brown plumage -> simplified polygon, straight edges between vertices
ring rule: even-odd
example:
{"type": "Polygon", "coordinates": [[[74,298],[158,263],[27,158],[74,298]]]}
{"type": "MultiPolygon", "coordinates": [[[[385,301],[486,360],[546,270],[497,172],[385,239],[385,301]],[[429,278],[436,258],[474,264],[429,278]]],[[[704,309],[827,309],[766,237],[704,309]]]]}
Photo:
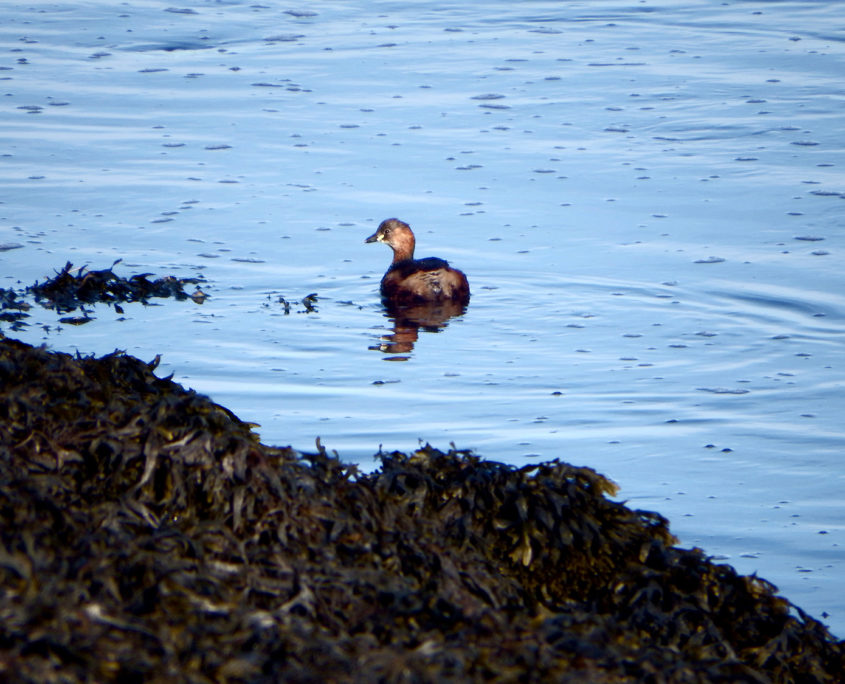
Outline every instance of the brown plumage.
{"type": "Polygon", "coordinates": [[[414,260],[415,237],[408,224],[395,218],[383,220],[375,233],[366,239],[365,243],[384,242],[392,248],[394,255],[393,261],[381,281],[381,296],[388,305],[409,306],[432,303],[453,302],[465,305],[469,302],[470,294],[468,282],[464,274],[459,270],[450,267],[445,260],[434,257],[414,260]]]}

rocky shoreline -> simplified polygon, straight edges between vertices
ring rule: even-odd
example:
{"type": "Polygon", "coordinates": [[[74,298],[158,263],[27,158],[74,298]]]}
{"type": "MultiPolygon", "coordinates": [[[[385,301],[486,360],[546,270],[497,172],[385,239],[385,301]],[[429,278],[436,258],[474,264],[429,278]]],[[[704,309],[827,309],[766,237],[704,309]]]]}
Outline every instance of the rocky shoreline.
{"type": "Polygon", "coordinates": [[[612,501],[615,485],[594,471],[556,461],[518,468],[483,460],[472,453],[426,447],[411,454],[382,454],[381,470],[363,475],[319,447],[311,455],[262,444],[250,426],[207,398],[154,374],[155,366],[119,352],[100,358],[80,357],[30,346],[0,335],[0,677],[6,681],[375,682],[488,681],[499,682],[840,682],[845,671],[845,645],[760,578],[738,575],[731,566],[714,563],[700,551],[677,548],[663,517],[612,501]]]}

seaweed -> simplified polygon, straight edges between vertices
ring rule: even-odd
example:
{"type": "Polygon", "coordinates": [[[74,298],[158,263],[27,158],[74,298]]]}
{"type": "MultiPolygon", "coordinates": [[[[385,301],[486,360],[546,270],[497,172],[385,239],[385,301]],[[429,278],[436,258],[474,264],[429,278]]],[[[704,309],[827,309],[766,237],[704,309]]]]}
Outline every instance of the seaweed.
{"type": "Polygon", "coordinates": [[[117,259],[109,269],[87,270],[85,266],[75,270],[70,261],[54,276],[42,283],[37,282],[26,289],[40,302],[60,313],[70,312],[82,307],[86,304],[103,303],[147,302],[153,297],[165,298],[172,297],[178,300],[191,299],[200,304],[207,296],[197,286],[197,291],[192,294],[185,292],[184,286],[190,284],[198,285],[205,281],[201,278],[178,278],[171,276],[150,280],[150,273],[143,273],[124,278],[114,273],[113,269],[122,259],[117,259]]]}
{"type": "MultiPolygon", "coordinates": [[[[283,296],[272,293],[267,296],[266,301],[262,306],[265,308],[274,308],[274,304],[280,304],[285,315],[290,315],[292,307],[294,303],[283,296]]],[[[317,305],[318,297],[317,293],[310,293],[301,299],[300,302],[304,308],[295,311],[299,314],[318,313],[317,305]]]]}
{"type": "Polygon", "coordinates": [[[23,326],[22,320],[27,318],[30,305],[19,297],[18,293],[12,289],[0,288],[0,322],[10,323],[11,330],[18,330],[23,326]]]}
{"type": "Polygon", "coordinates": [[[761,578],[740,575],[695,549],[678,548],[664,517],[614,501],[615,484],[595,471],[556,460],[521,468],[486,460],[471,452],[425,446],[412,453],[380,453],[381,469],[363,474],[318,444],[313,453],[263,445],[251,425],[207,398],[155,374],[157,359],[149,364],[117,351],[102,358],[71,356],[0,337],[0,678],[10,681],[373,682],[483,681],[498,682],[837,682],[843,680],[845,645],[761,578]]]}
{"type": "Polygon", "coordinates": [[[125,278],[114,273],[114,268],[122,259],[117,259],[109,269],[89,270],[84,266],[76,269],[70,261],[52,277],[42,282],[37,281],[21,291],[0,288],[0,322],[11,323],[11,330],[18,330],[24,327],[30,306],[23,297],[30,296],[43,307],[64,314],[80,311],[81,315],[60,317],[59,322],[74,325],[80,325],[95,319],[91,315],[90,305],[103,303],[111,305],[119,315],[125,313],[120,304],[135,302],[148,304],[152,298],[173,298],[179,300],[189,299],[201,305],[208,296],[199,286],[207,282],[201,277],[183,278],[168,276],[150,280],[150,273],[141,273],[125,278]],[[189,293],[185,289],[185,285],[196,285],[195,290],[189,293]]]}

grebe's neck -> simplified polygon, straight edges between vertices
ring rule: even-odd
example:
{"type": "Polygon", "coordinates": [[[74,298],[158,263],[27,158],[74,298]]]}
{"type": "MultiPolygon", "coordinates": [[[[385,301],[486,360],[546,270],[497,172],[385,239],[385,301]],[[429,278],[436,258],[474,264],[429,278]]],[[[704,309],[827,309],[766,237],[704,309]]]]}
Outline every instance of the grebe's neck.
{"type": "Polygon", "coordinates": [[[393,248],[393,264],[406,260],[414,259],[415,241],[413,234],[410,230],[406,230],[394,235],[389,245],[393,248]]]}

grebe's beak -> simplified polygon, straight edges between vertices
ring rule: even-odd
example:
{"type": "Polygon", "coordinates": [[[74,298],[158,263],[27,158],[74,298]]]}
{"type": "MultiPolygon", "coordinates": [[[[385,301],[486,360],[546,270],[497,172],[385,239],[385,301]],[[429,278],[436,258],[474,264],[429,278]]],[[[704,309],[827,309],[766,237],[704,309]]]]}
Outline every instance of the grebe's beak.
{"type": "Polygon", "coordinates": [[[377,232],[365,239],[365,243],[372,243],[378,241],[380,241],[380,237],[378,233],[379,232],[377,232]]]}

